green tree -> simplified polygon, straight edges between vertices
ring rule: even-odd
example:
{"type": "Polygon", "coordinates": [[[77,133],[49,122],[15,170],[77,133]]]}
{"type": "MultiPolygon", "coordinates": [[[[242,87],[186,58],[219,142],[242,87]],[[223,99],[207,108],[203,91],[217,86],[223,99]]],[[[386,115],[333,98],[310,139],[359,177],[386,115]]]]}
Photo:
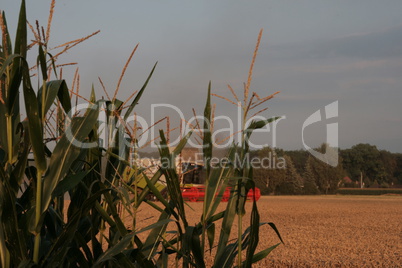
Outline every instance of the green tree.
{"type": "Polygon", "coordinates": [[[298,172],[303,175],[306,163],[306,162],[309,156],[309,154],[307,151],[303,150],[293,150],[289,151],[285,151],[284,153],[290,157],[291,157],[293,164],[298,172]]]}
{"type": "MultiPolygon", "coordinates": [[[[382,160],[382,155],[376,146],[368,144],[358,144],[347,150],[341,150],[341,155],[343,160],[343,164],[349,176],[354,180],[360,180],[360,174],[362,173],[364,178],[368,178],[371,183],[377,180],[377,182],[381,184],[383,182],[389,180],[388,173],[387,175],[386,169],[382,160]]],[[[383,156],[385,158],[388,156],[384,153],[383,156]]]]}
{"type": "Polygon", "coordinates": [[[383,164],[382,168],[384,168],[383,172],[385,173],[385,180],[380,184],[384,185],[396,182],[396,175],[398,167],[397,158],[396,154],[394,154],[390,152],[385,150],[381,150],[380,153],[380,158],[383,164]]]}
{"type": "Polygon", "coordinates": [[[282,194],[300,194],[302,193],[303,185],[303,180],[299,173],[297,171],[293,163],[291,158],[285,154],[284,158],[286,162],[286,168],[284,171],[284,179],[277,185],[275,189],[275,193],[282,194]]]}
{"type": "Polygon", "coordinates": [[[311,161],[306,161],[305,168],[303,175],[304,183],[303,193],[306,194],[318,194],[320,193],[318,189],[318,187],[316,183],[316,179],[313,171],[311,165],[311,161]]]}
{"type": "MultiPolygon", "coordinates": [[[[315,181],[321,193],[328,194],[335,193],[338,188],[342,178],[346,175],[342,165],[342,159],[343,158],[339,157],[337,166],[333,167],[313,157],[309,157],[308,161],[311,166],[316,181],[315,181]]],[[[328,144],[323,144],[318,148],[316,150],[324,154],[328,149],[334,150],[334,148],[330,148],[328,144]]]]}
{"type": "Polygon", "coordinates": [[[260,189],[262,194],[274,194],[276,189],[278,185],[285,181],[286,177],[286,163],[283,158],[277,155],[275,150],[269,147],[265,147],[254,154],[254,157],[258,157],[262,162],[261,166],[254,169],[256,185],[260,189]],[[285,165],[280,165],[283,161],[285,165]]]}
{"type": "Polygon", "coordinates": [[[402,154],[395,154],[396,161],[397,165],[396,169],[394,173],[395,181],[396,184],[402,185],[402,154]]]}

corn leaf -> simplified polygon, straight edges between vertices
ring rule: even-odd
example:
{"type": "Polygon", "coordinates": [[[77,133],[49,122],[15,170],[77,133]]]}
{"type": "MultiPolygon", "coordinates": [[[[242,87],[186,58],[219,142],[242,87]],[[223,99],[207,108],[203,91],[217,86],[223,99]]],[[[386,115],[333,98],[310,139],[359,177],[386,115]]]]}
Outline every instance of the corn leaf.
{"type": "Polygon", "coordinates": [[[14,54],[18,54],[22,56],[24,58],[26,58],[27,48],[27,28],[26,9],[25,0],[22,0],[20,9],[19,18],[16,37],[15,40],[15,47],[14,54]]]}
{"type": "Polygon", "coordinates": [[[261,251],[253,256],[251,262],[254,263],[255,263],[263,259],[268,256],[271,251],[275,249],[275,248],[281,244],[282,243],[278,243],[266,249],[261,251]]]}
{"type": "Polygon", "coordinates": [[[260,220],[260,216],[257,208],[257,204],[255,198],[253,200],[253,205],[251,213],[250,226],[251,230],[250,233],[250,244],[247,249],[246,257],[246,261],[245,262],[244,267],[251,268],[252,264],[252,259],[253,257],[259,241],[259,234],[260,220]]]}
{"type": "Polygon", "coordinates": [[[166,220],[161,220],[142,229],[136,232],[134,232],[123,237],[117,244],[110,248],[103,254],[102,254],[94,264],[95,267],[99,266],[103,263],[107,261],[112,260],[115,256],[123,251],[131,242],[135,235],[150,230],[158,228],[162,226],[166,226],[169,223],[173,221],[169,219],[164,219],[166,220]]]}
{"type": "Polygon", "coordinates": [[[2,209],[1,221],[2,227],[4,232],[5,240],[10,256],[12,263],[19,263],[25,258],[26,252],[26,242],[23,237],[22,232],[18,227],[18,217],[15,204],[16,202],[16,197],[14,192],[11,187],[9,180],[3,175],[1,176],[2,184],[0,188],[0,193],[2,200],[2,209]]]}
{"type": "Polygon", "coordinates": [[[126,121],[130,115],[134,108],[138,103],[142,95],[150,80],[153,74],[158,62],[156,62],[149,75],[144,84],[130,105],[124,116],[124,120],[126,121]]]}
{"type": "MultiPolygon", "coordinates": [[[[11,114],[15,112],[19,113],[18,108],[16,112],[14,109],[14,105],[19,106],[19,102],[17,101],[19,94],[19,87],[21,83],[21,79],[24,72],[29,72],[28,65],[24,63],[26,57],[27,49],[27,24],[26,13],[25,0],[23,0],[21,4],[15,42],[14,54],[18,54],[22,57],[14,59],[13,64],[11,75],[11,83],[10,83],[7,96],[8,96],[8,113],[11,114]]],[[[25,74],[24,79],[29,79],[25,74]]]]}
{"type": "Polygon", "coordinates": [[[161,238],[163,234],[166,230],[168,223],[172,221],[170,218],[171,214],[168,212],[172,210],[171,209],[170,207],[169,209],[165,209],[163,213],[161,213],[157,222],[158,223],[162,223],[152,230],[146,239],[143,245],[142,252],[142,253],[146,258],[147,260],[151,260],[154,256],[157,249],[161,242],[161,238]]]}
{"type": "MultiPolygon", "coordinates": [[[[47,67],[46,56],[44,51],[42,45],[39,45],[38,51],[39,50],[38,54],[37,65],[40,66],[43,81],[47,81],[48,76],[47,75],[47,67]]],[[[41,96],[41,94],[38,94],[38,96],[41,96]]]]}
{"type": "Polygon", "coordinates": [[[185,257],[184,256],[183,263],[183,267],[189,267],[189,258],[188,253],[191,252],[195,262],[197,268],[201,268],[206,267],[205,264],[200,242],[199,236],[196,231],[196,228],[191,226],[187,226],[183,241],[183,253],[185,257]]]}
{"type": "Polygon", "coordinates": [[[82,144],[96,122],[98,117],[98,105],[94,105],[91,109],[88,109],[88,114],[84,117],[77,117],[73,118],[71,124],[57,144],[51,157],[48,170],[45,175],[43,181],[42,206],[42,213],[46,210],[50,202],[54,190],[59,181],[66,176],[71,166],[80,153],[82,144]]]}
{"type": "Polygon", "coordinates": [[[89,169],[91,170],[81,172],[73,175],[70,175],[65,178],[58,183],[53,192],[52,195],[53,198],[64,195],[67,192],[74,188],[79,183],[91,172],[93,168],[89,169]]]}
{"type": "MultiPolygon", "coordinates": [[[[69,95],[69,91],[66,83],[65,80],[54,80],[46,83],[45,102],[45,114],[46,114],[57,97],[58,97],[61,104],[66,114],[70,112],[71,108],[71,104],[69,95]]],[[[40,111],[43,104],[42,103],[42,98],[41,98],[44,87],[43,86],[39,88],[38,95],[38,100],[40,111]]]]}
{"type": "Polygon", "coordinates": [[[266,125],[279,119],[281,118],[279,117],[272,117],[274,118],[265,119],[267,120],[252,121],[245,131],[245,132],[247,136],[246,142],[250,137],[251,135],[254,130],[262,128],[266,125]]]}
{"type": "Polygon", "coordinates": [[[41,173],[45,171],[47,166],[43,141],[43,132],[41,120],[39,116],[39,112],[38,103],[33,89],[32,89],[29,77],[29,71],[28,66],[25,60],[23,60],[24,68],[24,81],[23,85],[25,108],[27,112],[29,130],[30,138],[34,155],[36,167],[41,173]]]}
{"type": "Polygon", "coordinates": [[[211,223],[207,228],[207,235],[209,244],[210,252],[211,254],[212,250],[212,249],[215,237],[215,223],[211,223]]]}
{"type": "Polygon", "coordinates": [[[231,196],[227,204],[227,205],[223,219],[222,224],[220,235],[217,247],[217,250],[214,263],[214,267],[220,267],[222,266],[216,264],[219,264],[223,259],[225,255],[225,250],[228,242],[232,227],[234,219],[236,215],[236,200],[237,199],[232,196],[231,196]]]}
{"type": "Polygon", "coordinates": [[[209,82],[208,88],[208,92],[206,105],[204,111],[204,123],[203,144],[203,156],[205,163],[204,162],[206,169],[206,176],[207,180],[209,180],[209,176],[211,167],[210,168],[210,163],[212,156],[212,141],[211,124],[213,119],[211,117],[211,82],[209,82]]]}
{"type": "Polygon", "coordinates": [[[18,192],[20,184],[21,184],[24,178],[24,174],[26,167],[28,156],[30,149],[30,138],[29,134],[28,123],[27,121],[24,121],[18,125],[20,133],[23,134],[23,139],[21,143],[21,144],[22,149],[19,156],[18,161],[15,165],[15,167],[12,172],[13,181],[11,181],[14,191],[16,194],[18,192]]]}

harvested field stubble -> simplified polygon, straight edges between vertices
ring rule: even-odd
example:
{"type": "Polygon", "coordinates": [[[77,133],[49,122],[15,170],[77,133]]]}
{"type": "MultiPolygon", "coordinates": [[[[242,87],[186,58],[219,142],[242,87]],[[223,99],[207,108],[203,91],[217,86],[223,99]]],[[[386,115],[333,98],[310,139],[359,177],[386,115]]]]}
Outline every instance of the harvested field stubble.
{"type": "MultiPolygon", "coordinates": [[[[271,266],[316,267],[400,267],[402,260],[402,197],[362,197],[340,196],[320,196],[316,197],[266,197],[259,202],[262,219],[275,222],[280,230],[286,244],[273,251],[271,256],[261,263],[261,267],[271,266]]],[[[272,234],[264,238],[260,237],[262,243],[271,243],[272,234]]]]}
{"type": "MultiPolygon", "coordinates": [[[[265,259],[254,265],[253,267],[400,267],[402,260],[402,196],[275,196],[264,196],[258,202],[262,222],[274,222],[278,228],[286,244],[278,247],[265,259]]],[[[268,227],[262,227],[260,234],[259,251],[279,242],[274,232],[268,227]]],[[[153,222],[158,214],[151,209],[144,207],[138,213],[138,224],[145,226],[153,222]]],[[[189,224],[193,224],[198,221],[202,211],[202,203],[188,203],[193,209],[187,208],[186,212],[188,217],[189,224]]],[[[224,210],[226,204],[222,202],[218,211],[224,210]]],[[[247,203],[247,211],[251,211],[251,203],[247,203]]],[[[249,219],[247,214],[245,222],[249,219]]],[[[237,230],[235,225],[233,231],[237,230]]]]}

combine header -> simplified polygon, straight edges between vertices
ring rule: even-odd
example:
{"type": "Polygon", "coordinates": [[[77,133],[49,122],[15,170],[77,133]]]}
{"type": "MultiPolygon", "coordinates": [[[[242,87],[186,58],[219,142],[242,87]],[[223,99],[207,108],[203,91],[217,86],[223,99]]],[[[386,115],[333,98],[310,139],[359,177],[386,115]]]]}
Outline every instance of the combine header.
{"type": "MultiPolygon", "coordinates": [[[[205,193],[205,185],[184,185],[181,189],[183,198],[185,201],[194,202],[200,202],[204,201],[205,193]]],[[[248,192],[247,196],[247,200],[253,201],[254,197],[257,202],[261,196],[260,190],[257,188],[253,189],[255,190],[252,189],[248,192]]],[[[224,192],[222,196],[222,202],[227,202],[229,199],[232,188],[233,187],[227,187],[224,192]]]]}

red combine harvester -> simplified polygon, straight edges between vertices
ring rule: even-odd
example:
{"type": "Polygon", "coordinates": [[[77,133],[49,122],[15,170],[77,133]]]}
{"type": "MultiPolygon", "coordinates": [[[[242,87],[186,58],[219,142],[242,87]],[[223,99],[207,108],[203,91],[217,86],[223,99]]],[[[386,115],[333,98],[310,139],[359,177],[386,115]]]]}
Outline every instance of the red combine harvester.
{"type": "MultiPolygon", "coordinates": [[[[182,194],[183,198],[185,201],[194,202],[200,202],[204,201],[205,193],[205,186],[203,185],[184,185],[181,189],[182,194]]],[[[247,200],[248,200],[252,201],[254,197],[257,202],[261,196],[260,190],[257,188],[253,189],[255,190],[251,189],[248,193],[247,196],[247,200]]],[[[226,202],[229,200],[230,194],[232,188],[231,187],[227,187],[224,192],[222,196],[222,202],[226,202]]]]}
{"type": "MultiPolygon", "coordinates": [[[[182,149],[180,157],[176,161],[176,165],[178,169],[178,173],[181,174],[180,178],[181,188],[181,192],[184,200],[190,202],[203,202],[205,198],[205,193],[206,171],[202,159],[201,154],[198,148],[189,148],[191,147],[182,149]]],[[[260,189],[256,188],[250,190],[247,195],[247,200],[251,201],[255,199],[256,201],[260,199],[261,195],[260,189]]],[[[232,187],[227,187],[223,193],[221,201],[224,202],[228,202],[229,200],[232,189],[232,187]]]]}
{"type": "MultiPolygon", "coordinates": [[[[181,192],[184,200],[188,202],[203,202],[205,198],[205,192],[206,172],[203,161],[200,161],[198,156],[200,153],[198,148],[184,148],[181,153],[180,157],[176,158],[176,169],[179,176],[181,192]]],[[[161,164],[159,160],[151,158],[144,158],[140,159],[137,159],[137,165],[146,168],[144,174],[149,178],[151,178],[159,168],[160,164],[161,164]]],[[[167,194],[166,179],[162,175],[160,179],[154,186],[163,194],[167,194]]],[[[261,195],[260,189],[256,188],[250,190],[247,195],[247,200],[251,201],[255,199],[257,201],[260,199],[261,195]]],[[[232,189],[229,185],[222,194],[221,201],[228,203],[232,189]]],[[[148,186],[145,179],[138,181],[136,186],[142,189],[148,186]]],[[[158,200],[152,193],[147,197],[151,200],[158,200]]]]}

